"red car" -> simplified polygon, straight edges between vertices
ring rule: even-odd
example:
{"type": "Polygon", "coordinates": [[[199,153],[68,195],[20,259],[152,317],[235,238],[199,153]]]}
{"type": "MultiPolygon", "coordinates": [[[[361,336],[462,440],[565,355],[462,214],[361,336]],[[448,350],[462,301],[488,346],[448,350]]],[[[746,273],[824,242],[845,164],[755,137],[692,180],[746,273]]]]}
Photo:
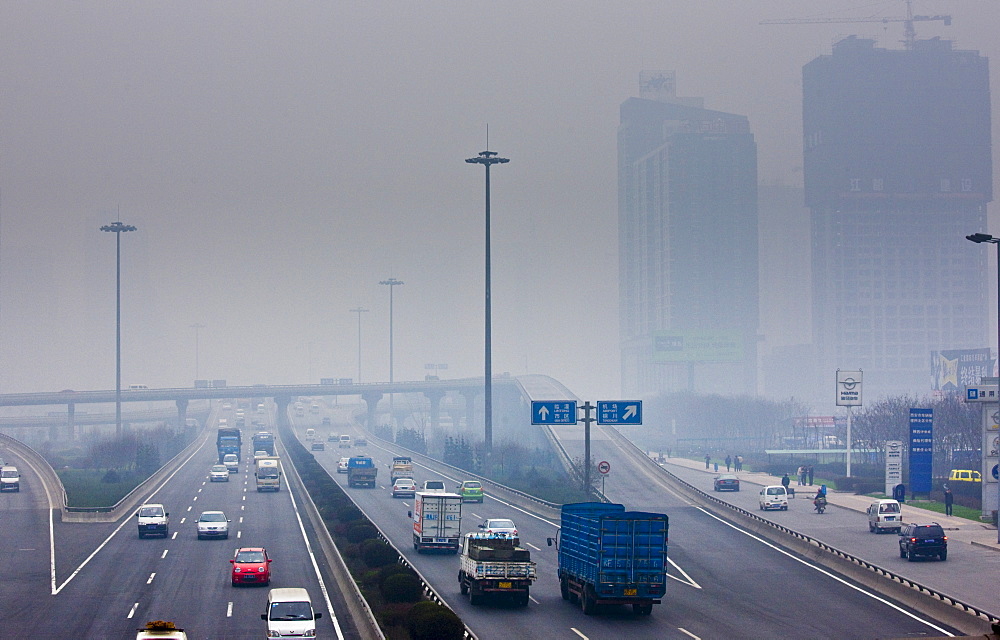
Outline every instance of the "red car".
{"type": "Polygon", "coordinates": [[[255,584],[268,585],[270,581],[270,561],[264,548],[257,548],[247,547],[237,549],[234,559],[230,560],[232,566],[232,585],[237,586],[243,584],[255,584]]]}

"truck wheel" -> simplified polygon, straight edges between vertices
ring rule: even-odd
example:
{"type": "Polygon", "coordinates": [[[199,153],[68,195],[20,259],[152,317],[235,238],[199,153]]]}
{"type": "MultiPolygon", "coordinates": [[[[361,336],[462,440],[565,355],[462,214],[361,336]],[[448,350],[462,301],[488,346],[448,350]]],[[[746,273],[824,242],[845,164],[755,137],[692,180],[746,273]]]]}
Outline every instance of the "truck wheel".
{"type": "Polygon", "coordinates": [[[458,579],[460,586],[460,591],[462,595],[467,595],[469,591],[468,585],[464,579],[464,575],[461,570],[458,575],[458,579]]]}
{"type": "Polygon", "coordinates": [[[139,539],[143,539],[145,538],[145,534],[144,533],[140,531],[138,534],[139,539]]]}
{"type": "Polygon", "coordinates": [[[570,595],[567,582],[565,578],[560,578],[560,588],[562,599],[567,601],[570,599],[570,595]]]}
{"type": "Polygon", "coordinates": [[[581,602],[581,608],[585,616],[586,615],[593,615],[596,606],[592,599],[589,586],[586,586],[583,591],[580,598],[581,602]]]}
{"type": "Polygon", "coordinates": [[[475,593],[470,593],[470,604],[474,606],[478,606],[478,605],[482,604],[482,596],[475,593]]]}
{"type": "Polygon", "coordinates": [[[633,611],[636,615],[650,615],[652,612],[652,603],[638,603],[632,605],[633,611]]]}
{"type": "Polygon", "coordinates": [[[529,594],[526,590],[524,593],[520,594],[517,598],[517,605],[521,607],[527,607],[529,603],[529,594]]]}
{"type": "Polygon", "coordinates": [[[906,558],[906,552],[904,548],[900,547],[899,554],[900,554],[900,558],[906,558]]]}

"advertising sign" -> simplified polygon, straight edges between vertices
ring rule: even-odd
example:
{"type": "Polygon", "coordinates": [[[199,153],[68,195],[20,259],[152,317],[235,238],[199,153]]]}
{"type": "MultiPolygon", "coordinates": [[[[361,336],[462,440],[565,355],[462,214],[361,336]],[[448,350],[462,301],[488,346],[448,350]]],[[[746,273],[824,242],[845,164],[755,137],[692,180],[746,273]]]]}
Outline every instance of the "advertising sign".
{"type": "Polygon", "coordinates": [[[973,349],[938,351],[931,351],[931,374],[933,390],[945,392],[957,392],[966,387],[980,384],[981,378],[993,375],[993,360],[989,347],[981,349],[973,349]]]}
{"type": "Polygon", "coordinates": [[[933,410],[928,408],[910,408],[910,441],[909,474],[910,494],[928,494],[932,489],[933,429],[933,410]]]}
{"type": "Polygon", "coordinates": [[[836,375],[836,391],[837,395],[836,406],[862,406],[862,371],[847,371],[837,370],[836,375]]]}
{"type": "Polygon", "coordinates": [[[886,461],[885,482],[886,486],[885,493],[889,496],[893,495],[893,488],[902,482],[903,441],[886,441],[886,461]]]}
{"type": "Polygon", "coordinates": [[[662,363],[673,362],[738,362],[744,359],[744,348],[741,334],[737,331],[686,330],[658,331],[653,333],[653,361],[662,363]]]}

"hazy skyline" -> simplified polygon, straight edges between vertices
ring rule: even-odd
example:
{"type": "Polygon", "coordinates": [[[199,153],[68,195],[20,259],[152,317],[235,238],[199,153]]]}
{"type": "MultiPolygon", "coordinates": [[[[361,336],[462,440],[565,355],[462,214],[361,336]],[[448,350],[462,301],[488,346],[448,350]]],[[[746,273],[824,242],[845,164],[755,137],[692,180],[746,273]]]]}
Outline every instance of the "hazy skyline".
{"type": "MultiPolygon", "coordinates": [[[[320,377],[357,377],[357,316],[349,310],[362,305],[363,380],[388,380],[388,289],[377,282],[393,276],[406,283],[394,289],[395,380],[419,379],[428,363],[449,365],[444,377],[481,376],[483,369],[483,169],[463,162],[484,149],[488,122],[491,148],[512,161],[493,169],[493,371],[552,374],[585,400],[619,396],[616,134],[620,102],[637,95],[640,70],[675,70],[679,96],[703,97],[707,108],[747,115],[758,149],[762,184],[801,184],[801,68],[844,35],[877,36],[881,47],[899,48],[903,24],[757,25],[769,18],[899,16],[906,12],[902,0],[857,5],[769,0],[760,2],[582,4],[565,2],[288,3],[6,3],[0,6],[0,324],[0,392],[114,388],[114,237],[97,229],[118,217],[139,229],[123,237],[123,383],[189,387],[195,375],[195,323],[201,323],[199,373],[235,384],[317,382],[320,377]]],[[[954,23],[917,22],[918,37],[941,36],[996,60],[1000,5],[986,0],[914,2],[915,14],[952,14],[954,23]]],[[[762,307],[764,329],[790,320],[772,320],[762,307]]]]}

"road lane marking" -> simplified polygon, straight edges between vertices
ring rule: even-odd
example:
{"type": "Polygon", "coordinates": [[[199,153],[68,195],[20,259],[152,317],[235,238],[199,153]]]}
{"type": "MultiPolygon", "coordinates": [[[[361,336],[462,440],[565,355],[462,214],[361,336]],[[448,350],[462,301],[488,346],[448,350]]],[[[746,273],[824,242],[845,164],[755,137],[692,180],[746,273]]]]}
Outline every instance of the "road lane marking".
{"type": "Polygon", "coordinates": [[[685,584],[687,584],[697,589],[702,589],[702,587],[689,576],[674,560],[668,557],[668,562],[684,576],[685,580],[676,577],[669,574],[666,576],[685,584]]]}
{"type": "Polygon", "coordinates": [[[237,531],[237,538],[240,539],[241,537],[241,531],[237,531]]]}
{"type": "Polygon", "coordinates": [[[534,598],[534,597],[529,595],[529,599],[533,602],[537,603],[535,604],[539,604],[541,603],[534,598]]]}
{"type": "Polygon", "coordinates": [[[182,517],[180,521],[180,524],[184,524],[186,520],[186,517],[182,517]]]}
{"type": "Polygon", "coordinates": [[[695,508],[712,518],[782,554],[795,561],[824,575],[852,589],[897,611],[902,614],[928,626],[945,636],[954,637],[951,633],[927,620],[921,618],[884,598],[853,584],[831,572],[819,566],[806,561],[768,541],[721,518],[701,507],[695,508]]]}
{"type": "Polygon", "coordinates": [[[690,632],[683,628],[678,628],[678,630],[690,637],[695,639],[696,640],[701,640],[700,637],[690,632]]]}
{"type": "Polygon", "coordinates": [[[233,602],[229,601],[227,607],[227,612],[226,617],[232,617],[233,607],[233,602]]]}
{"type": "Polygon", "coordinates": [[[198,497],[199,496],[194,496],[193,501],[197,501],[198,497]]]}
{"type": "Polygon", "coordinates": [[[171,538],[172,539],[176,539],[178,532],[175,530],[172,535],[171,538]]]}
{"type": "Polygon", "coordinates": [[[154,572],[152,573],[151,573],[146,583],[147,585],[152,583],[153,579],[154,580],[156,573],[154,572]]]}
{"type": "Polygon", "coordinates": [[[137,601],[132,607],[127,616],[127,619],[132,619],[136,612],[139,605],[137,601]]]}
{"type": "Polygon", "coordinates": [[[169,551],[169,549],[165,549],[162,554],[160,559],[164,559],[167,555],[169,551]]]}
{"type": "Polygon", "coordinates": [[[530,543],[526,542],[525,543],[526,545],[537,551],[541,551],[541,548],[538,547],[530,543]]]}
{"type": "Polygon", "coordinates": [[[190,506],[187,508],[187,512],[190,512],[192,510],[192,506],[190,506]]]}
{"type": "Polygon", "coordinates": [[[584,640],[589,640],[589,638],[580,631],[578,629],[574,628],[569,628],[581,638],[584,640]]]}
{"type": "Polygon", "coordinates": [[[244,518],[245,517],[241,516],[239,518],[239,524],[242,524],[244,520],[244,518]]]}
{"type": "Polygon", "coordinates": [[[478,519],[482,519],[482,516],[473,512],[470,512],[473,517],[478,519]]]}
{"type": "MultiPolygon", "coordinates": [[[[201,493],[203,490],[203,488],[199,488],[198,491],[198,493],[201,493]]],[[[203,484],[204,486],[204,483],[203,484]]]]}

